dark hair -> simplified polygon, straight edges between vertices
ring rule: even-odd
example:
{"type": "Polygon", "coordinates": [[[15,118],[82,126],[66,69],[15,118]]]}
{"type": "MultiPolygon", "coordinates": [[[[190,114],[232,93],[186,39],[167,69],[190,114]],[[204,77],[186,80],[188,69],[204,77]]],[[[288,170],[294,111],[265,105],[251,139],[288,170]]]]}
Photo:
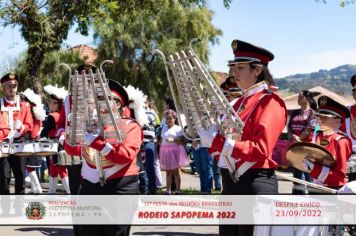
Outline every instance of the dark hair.
{"type": "Polygon", "coordinates": [[[28,103],[32,106],[36,106],[36,104],[29,100],[24,94],[20,93],[20,99],[28,103]]]}
{"type": "Polygon", "coordinates": [[[258,77],[257,78],[256,84],[263,81],[264,79],[268,84],[269,85],[274,85],[274,81],[272,76],[267,66],[259,63],[253,62],[248,64],[250,64],[251,71],[252,70],[254,70],[257,66],[261,66],[262,67],[262,71],[258,77]]]}
{"type": "Polygon", "coordinates": [[[170,109],[176,112],[176,108],[174,102],[172,98],[168,96],[165,96],[164,100],[167,105],[168,105],[169,109],[170,109]]]}
{"type": "Polygon", "coordinates": [[[304,96],[305,96],[309,105],[312,108],[310,109],[316,110],[317,108],[317,104],[311,92],[307,90],[302,90],[303,97],[304,96]]]}
{"type": "Polygon", "coordinates": [[[56,112],[60,112],[63,104],[63,100],[59,99],[55,96],[54,95],[50,95],[49,98],[52,100],[56,100],[58,103],[57,102],[58,106],[58,111],[56,112]]]}
{"type": "MultiPolygon", "coordinates": [[[[166,119],[167,116],[173,116],[175,120],[175,125],[176,125],[180,124],[178,122],[178,117],[177,117],[178,115],[174,110],[170,109],[166,111],[165,112],[164,114],[166,119]]],[[[167,120],[166,123],[167,125],[167,120]]]]}
{"type": "Polygon", "coordinates": [[[353,87],[354,82],[356,79],[356,74],[355,74],[351,77],[350,82],[353,87]]]}
{"type": "Polygon", "coordinates": [[[63,101],[59,101],[58,104],[58,112],[60,112],[62,108],[63,104],[63,101]]]}

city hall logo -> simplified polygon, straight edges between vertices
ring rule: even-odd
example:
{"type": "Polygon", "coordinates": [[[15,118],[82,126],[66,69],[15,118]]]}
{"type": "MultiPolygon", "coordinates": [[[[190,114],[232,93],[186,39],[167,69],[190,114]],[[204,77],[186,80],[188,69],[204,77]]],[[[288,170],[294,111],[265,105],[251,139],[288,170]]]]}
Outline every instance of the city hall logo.
{"type": "Polygon", "coordinates": [[[30,202],[26,209],[26,211],[25,213],[28,219],[35,220],[39,220],[43,218],[46,214],[46,207],[40,202],[30,202]]]}

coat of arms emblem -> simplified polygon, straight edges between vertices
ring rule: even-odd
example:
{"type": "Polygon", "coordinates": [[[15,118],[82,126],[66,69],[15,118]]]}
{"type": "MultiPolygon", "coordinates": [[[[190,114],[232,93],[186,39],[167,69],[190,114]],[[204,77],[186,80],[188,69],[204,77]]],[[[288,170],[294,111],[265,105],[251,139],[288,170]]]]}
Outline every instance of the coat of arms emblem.
{"type": "Polygon", "coordinates": [[[27,208],[26,209],[26,213],[25,213],[28,219],[37,220],[39,220],[43,218],[46,214],[46,207],[40,202],[30,202],[27,208]]]}

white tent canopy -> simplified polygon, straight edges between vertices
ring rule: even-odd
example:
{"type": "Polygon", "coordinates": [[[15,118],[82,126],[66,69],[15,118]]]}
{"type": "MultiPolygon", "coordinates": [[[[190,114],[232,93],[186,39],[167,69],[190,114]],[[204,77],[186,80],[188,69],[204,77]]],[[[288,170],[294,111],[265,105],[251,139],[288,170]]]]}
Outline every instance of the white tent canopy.
{"type": "MultiPolygon", "coordinates": [[[[323,87],[319,86],[318,86],[308,90],[313,93],[314,98],[316,102],[319,97],[324,95],[329,97],[333,99],[341,104],[345,106],[349,106],[355,103],[355,101],[351,98],[342,96],[323,87]]],[[[299,92],[295,94],[291,95],[283,99],[286,105],[288,111],[289,110],[295,110],[301,108],[298,104],[298,98],[299,92]]]]}

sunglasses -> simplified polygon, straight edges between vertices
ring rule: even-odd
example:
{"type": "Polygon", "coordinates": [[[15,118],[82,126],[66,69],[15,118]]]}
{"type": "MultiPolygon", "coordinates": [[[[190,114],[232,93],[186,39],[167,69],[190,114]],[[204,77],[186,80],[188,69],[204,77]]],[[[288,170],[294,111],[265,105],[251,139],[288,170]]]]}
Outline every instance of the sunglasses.
{"type": "Polygon", "coordinates": [[[13,89],[18,87],[18,86],[17,82],[16,84],[7,84],[1,85],[5,88],[9,88],[13,89]]]}

